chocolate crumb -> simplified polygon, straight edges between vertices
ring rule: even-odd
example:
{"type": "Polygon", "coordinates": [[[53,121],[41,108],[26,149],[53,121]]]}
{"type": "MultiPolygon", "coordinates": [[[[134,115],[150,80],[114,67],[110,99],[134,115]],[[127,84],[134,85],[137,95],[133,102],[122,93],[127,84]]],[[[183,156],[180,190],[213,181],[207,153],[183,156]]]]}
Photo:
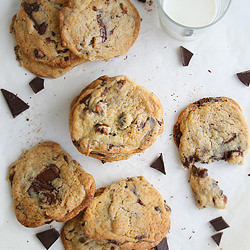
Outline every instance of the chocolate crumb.
{"type": "Polygon", "coordinates": [[[193,55],[193,53],[182,46],[180,46],[180,50],[182,63],[183,66],[188,66],[191,59],[193,55]]]}
{"type": "Polygon", "coordinates": [[[250,70],[248,71],[241,72],[236,74],[239,80],[248,87],[250,84],[250,70]]]}
{"type": "Polygon", "coordinates": [[[1,89],[1,91],[7,103],[12,114],[14,118],[20,114],[24,111],[29,108],[29,105],[22,100],[18,97],[12,93],[4,89],[1,89]]]}
{"type": "Polygon", "coordinates": [[[216,231],[219,231],[224,229],[230,227],[225,221],[221,215],[220,217],[218,217],[210,221],[209,221],[212,226],[213,226],[216,231]]]}
{"type": "Polygon", "coordinates": [[[29,84],[32,89],[33,90],[35,94],[42,90],[43,88],[44,90],[44,79],[43,79],[39,77],[35,77],[29,84]]]}
{"type": "Polygon", "coordinates": [[[218,233],[210,237],[215,241],[215,242],[219,247],[220,243],[223,232],[219,232],[221,233],[218,233]]]}
{"type": "Polygon", "coordinates": [[[166,237],[164,237],[160,243],[155,247],[152,249],[157,250],[169,250],[169,247],[168,246],[166,237]]]}
{"type": "Polygon", "coordinates": [[[39,239],[46,249],[49,249],[59,237],[60,236],[59,232],[55,229],[54,228],[52,229],[38,233],[36,235],[38,239],[39,239]]]}
{"type": "Polygon", "coordinates": [[[162,153],[160,153],[160,156],[149,166],[161,172],[166,175],[165,168],[164,164],[163,159],[162,153]]]}

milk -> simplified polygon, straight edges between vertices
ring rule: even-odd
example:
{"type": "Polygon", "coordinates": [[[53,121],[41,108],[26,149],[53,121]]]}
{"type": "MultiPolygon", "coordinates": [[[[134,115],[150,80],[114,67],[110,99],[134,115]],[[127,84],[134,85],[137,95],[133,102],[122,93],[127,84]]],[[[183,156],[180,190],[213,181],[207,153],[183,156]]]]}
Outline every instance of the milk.
{"type": "Polygon", "coordinates": [[[211,23],[215,17],[216,13],[216,5],[215,0],[163,0],[163,9],[169,17],[175,21],[176,22],[185,26],[194,27],[200,27],[205,26],[211,23]]]}

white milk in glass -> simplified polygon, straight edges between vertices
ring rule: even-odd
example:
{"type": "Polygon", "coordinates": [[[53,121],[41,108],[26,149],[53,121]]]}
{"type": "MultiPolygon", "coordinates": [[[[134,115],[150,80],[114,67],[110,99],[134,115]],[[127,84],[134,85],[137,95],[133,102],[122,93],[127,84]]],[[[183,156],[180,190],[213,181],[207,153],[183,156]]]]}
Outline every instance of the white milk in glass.
{"type": "Polygon", "coordinates": [[[215,0],[163,0],[163,8],[167,15],[176,22],[185,26],[192,27],[200,27],[205,26],[211,23],[215,17],[216,13],[216,5],[215,0]]]}

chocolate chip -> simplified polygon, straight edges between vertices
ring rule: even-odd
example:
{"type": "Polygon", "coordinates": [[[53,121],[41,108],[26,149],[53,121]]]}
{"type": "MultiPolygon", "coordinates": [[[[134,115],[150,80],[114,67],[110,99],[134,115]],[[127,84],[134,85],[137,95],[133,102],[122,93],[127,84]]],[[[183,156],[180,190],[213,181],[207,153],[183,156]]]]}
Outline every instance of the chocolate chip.
{"type": "Polygon", "coordinates": [[[160,155],[150,166],[150,167],[155,169],[166,175],[164,163],[162,153],[160,153],[160,155]]]}
{"type": "Polygon", "coordinates": [[[75,146],[80,147],[80,145],[79,141],[74,140],[72,141],[75,146]]]}
{"type": "Polygon", "coordinates": [[[4,89],[1,89],[1,91],[7,103],[12,114],[14,118],[20,114],[24,111],[29,108],[29,105],[22,100],[18,97],[12,93],[4,89]]]}
{"type": "Polygon", "coordinates": [[[145,206],[141,200],[141,199],[138,198],[136,203],[139,203],[141,206],[145,206]]]}
{"type": "Polygon", "coordinates": [[[46,40],[47,43],[51,43],[50,42],[57,44],[55,43],[57,42],[49,37],[47,37],[46,40]]]}
{"type": "Polygon", "coordinates": [[[158,212],[161,213],[161,209],[158,207],[153,208],[158,212]]]}
{"type": "Polygon", "coordinates": [[[219,231],[229,227],[229,226],[225,221],[221,215],[220,217],[218,217],[210,221],[209,221],[212,226],[213,226],[216,231],[219,231]]]}
{"type": "Polygon", "coordinates": [[[193,55],[194,54],[182,46],[180,46],[180,50],[182,63],[183,66],[188,66],[191,59],[193,55]]]}
{"type": "Polygon", "coordinates": [[[191,170],[194,176],[201,177],[199,178],[204,178],[208,176],[207,170],[208,171],[207,169],[198,168],[194,166],[192,166],[192,170],[191,170]]]}
{"type": "Polygon", "coordinates": [[[21,4],[21,7],[22,5],[25,11],[29,17],[31,16],[32,12],[37,12],[39,9],[39,5],[35,2],[31,4],[30,4],[26,2],[25,2],[21,4]]]}
{"type": "Polygon", "coordinates": [[[64,160],[68,163],[70,163],[68,161],[68,157],[65,155],[63,155],[64,160]]]}
{"type": "Polygon", "coordinates": [[[250,84],[250,69],[249,71],[241,72],[236,74],[239,80],[248,87],[250,84]]]}
{"type": "Polygon", "coordinates": [[[48,25],[46,22],[43,22],[43,23],[39,25],[37,24],[34,25],[34,27],[38,32],[39,35],[44,35],[47,29],[48,25]]]}
{"type": "Polygon", "coordinates": [[[54,37],[56,35],[54,31],[51,31],[51,35],[54,37]]]}
{"type": "Polygon", "coordinates": [[[35,57],[40,59],[45,57],[45,55],[41,50],[35,49],[34,48],[34,53],[35,57]]]}
{"type": "Polygon", "coordinates": [[[79,103],[82,104],[88,105],[91,94],[89,94],[86,96],[82,99],[81,99],[79,103]]]}
{"type": "Polygon", "coordinates": [[[120,245],[118,244],[120,243],[115,240],[110,239],[106,239],[106,242],[109,243],[117,245],[120,245]]]}
{"type": "Polygon", "coordinates": [[[232,154],[237,152],[239,154],[237,155],[243,156],[243,153],[239,150],[230,150],[232,151],[228,151],[224,152],[224,154],[222,158],[223,159],[226,161],[231,158],[232,154]]]}
{"type": "Polygon", "coordinates": [[[29,84],[32,89],[34,92],[35,93],[37,93],[43,89],[44,89],[44,79],[39,78],[41,77],[37,77],[33,79],[29,84]]]}
{"type": "Polygon", "coordinates": [[[90,154],[92,154],[97,155],[102,157],[106,157],[106,155],[101,153],[95,152],[90,152],[90,154]]]}
{"type": "Polygon", "coordinates": [[[39,239],[46,249],[49,249],[59,237],[60,236],[59,232],[55,229],[49,229],[51,230],[44,231],[36,234],[37,238],[39,239]]]}
{"type": "Polygon", "coordinates": [[[198,107],[205,106],[203,105],[207,103],[220,102],[224,102],[224,100],[219,98],[207,97],[209,98],[204,98],[197,101],[192,104],[198,105],[196,106],[198,107]]]}
{"type": "Polygon", "coordinates": [[[178,147],[179,147],[180,143],[180,139],[182,135],[182,132],[180,130],[180,124],[175,124],[173,132],[173,136],[178,147]]]}
{"type": "Polygon", "coordinates": [[[223,232],[219,232],[221,233],[218,233],[210,237],[215,241],[215,242],[219,247],[221,239],[221,238],[223,234],[223,232]]]}
{"type": "Polygon", "coordinates": [[[152,249],[157,250],[169,250],[169,247],[168,246],[166,237],[164,237],[160,243],[155,247],[152,249]]]}
{"type": "Polygon", "coordinates": [[[184,164],[183,165],[188,168],[189,168],[189,166],[196,162],[200,162],[198,161],[200,160],[198,156],[194,155],[192,156],[191,156],[187,158],[185,158],[186,160],[184,164]]]}
{"type": "Polygon", "coordinates": [[[69,60],[69,57],[64,57],[64,60],[65,62],[69,60]]]}
{"type": "Polygon", "coordinates": [[[87,239],[83,237],[80,237],[79,240],[79,242],[84,244],[85,242],[86,244],[87,239]]]}
{"type": "Polygon", "coordinates": [[[96,130],[102,134],[106,135],[110,134],[111,127],[110,129],[109,125],[105,124],[96,124],[95,126],[96,130]]]}
{"type": "Polygon", "coordinates": [[[143,239],[147,237],[144,233],[143,235],[136,236],[136,237],[134,238],[138,240],[143,239]]]}
{"type": "Polygon", "coordinates": [[[97,21],[98,23],[101,27],[100,31],[100,35],[102,39],[102,43],[104,43],[107,39],[107,32],[106,27],[102,19],[101,20],[101,15],[99,15],[101,14],[97,15],[97,21]]]}
{"type": "Polygon", "coordinates": [[[96,11],[98,10],[96,6],[92,6],[94,7],[92,8],[95,12],[96,11]]]}
{"type": "Polygon", "coordinates": [[[146,3],[146,0],[138,0],[139,2],[146,3]]]}

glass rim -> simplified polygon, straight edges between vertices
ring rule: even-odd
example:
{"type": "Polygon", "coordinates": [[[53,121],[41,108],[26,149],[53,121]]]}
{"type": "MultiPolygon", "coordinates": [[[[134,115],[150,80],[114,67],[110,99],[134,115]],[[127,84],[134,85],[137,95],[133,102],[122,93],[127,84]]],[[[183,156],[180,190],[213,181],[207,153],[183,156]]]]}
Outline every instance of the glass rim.
{"type": "Polygon", "coordinates": [[[172,22],[178,26],[182,28],[189,29],[197,30],[207,28],[215,24],[224,17],[228,10],[231,4],[232,0],[228,0],[229,2],[227,6],[223,12],[217,20],[210,23],[204,26],[196,27],[190,26],[186,26],[179,23],[172,19],[164,10],[162,5],[160,1],[162,0],[157,0],[158,4],[159,7],[166,17],[172,22]]]}

